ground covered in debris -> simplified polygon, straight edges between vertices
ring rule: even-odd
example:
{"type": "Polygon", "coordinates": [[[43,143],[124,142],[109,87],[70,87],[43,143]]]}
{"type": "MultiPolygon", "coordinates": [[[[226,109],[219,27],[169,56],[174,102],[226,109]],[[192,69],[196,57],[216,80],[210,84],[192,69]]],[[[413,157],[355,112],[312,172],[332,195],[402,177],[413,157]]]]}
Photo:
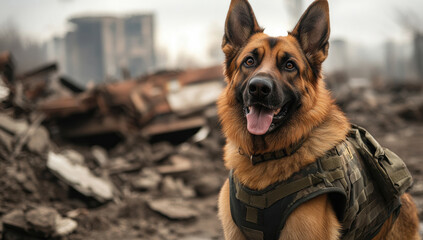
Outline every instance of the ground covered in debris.
{"type": "MultiPolygon", "coordinates": [[[[171,99],[168,92],[157,96],[148,96],[141,91],[138,96],[126,92],[140,84],[148,85],[148,81],[134,81],[123,93],[131,97],[118,103],[106,99],[104,93],[114,95],[113,91],[99,91],[112,87],[107,86],[89,91],[79,90],[70,97],[47,104],[39,104],[40,108],[27,108],[16,100],[19,91],[11,89],[15,100],[6,97],[1,106],[0,123],[0,239],[182,239],[201,240],[222,239],[222,232],[216,215],[218,191],[228,174],[222,163],[222,148],[224,141],[219,129],[214,101],[205,100],[204,105],[197,103],[196,110],[175,107],[181,99],[176,93],[171,99]],[[124,116],[125,123],[111,126],[109,116],[124,116]],[[145,122],[132,123],[139,113],[145,118],[145,122]],[[158,109],[156,104],[158,97],[164,106],[158,109]],[[86,138],[96,133],[97,138],[86,138]],[[113,139],[114,144],[108,145],[109,139],[113,139]],[[120,129],[123,124],[129,131],[120,129]],[[175,136],[185,136],[175,141],[175,136]],[[95,133],[86,130],[96,128],[95,133]],[[75,104],[76,99],[83,100],[75,104]]],[[[414,177],[415,183],[411,191],[419,208],[419,215],[423,220],[423,167],[421,163],[423,154],[423,84],[410,83],[376,86],[352,87],[347,84],[331,86],[339,104],[346,112],[351,121],[368,129],[382,144],[395,152],[405,160],[414,177]]],[[[204,78],[201,71],[196,74],[177,75],[188,83],[190,88],[182,90],[201,94],[201,89],[210,89],[210,85],[200,86],[197,80],[204,78]]],[[[150,87],[157,93],[169,82],[164,80],[162,85],[150,87]]]]}

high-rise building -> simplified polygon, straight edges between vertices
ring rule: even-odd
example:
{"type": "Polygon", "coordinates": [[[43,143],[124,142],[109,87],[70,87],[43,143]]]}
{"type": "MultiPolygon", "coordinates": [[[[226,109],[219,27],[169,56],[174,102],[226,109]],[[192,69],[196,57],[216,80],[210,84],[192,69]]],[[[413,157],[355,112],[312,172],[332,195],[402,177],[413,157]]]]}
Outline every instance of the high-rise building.
{"type": "Polygon", "coordinates": [[[417,33],[417,31],[414,35],[414,55],[416,66],[417,74],[420,80],[423,80],[423,33],[417,33]]]}
{"type": "Polygon", "coordinates": [[[154,16],[151,14],[143,14],[141,15],[134,15],[120,18],[109,16],[81,16],[72,18],[68,21],[74,25],[74,30],[68,33],[65,40],[66,44],[66,73],[75,79],[84,84],[90,81],[98,83],[108,79],[120,79],[123,70],[130,73],[133,77],[146,73],[155,69],[154,26],[154,16]]]}
{"type": "Polygon", "coordinates": [[[330,41],[329,46],[329,53],[328,58],[325,62],[325,71],[332,72],[346,72],[348,69],[348,48],[347,43],[345,40],[341,39],[335,39],[330,41]]]}

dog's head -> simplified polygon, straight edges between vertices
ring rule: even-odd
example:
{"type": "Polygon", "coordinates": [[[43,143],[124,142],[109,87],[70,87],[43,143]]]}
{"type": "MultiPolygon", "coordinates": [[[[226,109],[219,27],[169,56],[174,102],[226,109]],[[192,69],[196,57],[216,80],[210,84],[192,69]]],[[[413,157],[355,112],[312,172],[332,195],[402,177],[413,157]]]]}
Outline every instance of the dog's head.
{"type": "Polygon", "coordinates": [[[319,80],[321,82],[321,66],[328,53],[328,42],[330,29],[328,4],[326,0],[318,0],[312,3],[304,13],[295,27],[286,37],[271,37],[263,33],[263,29],[259,27],[252,9],[247,0],[232,0],[226,21],[222,47],[226,57],[225,66],[225,71],[227,86],[219,101],[220,114],[223,126],[228,124],[232,127],[242,125],[241,132],[246,130],[251,135],[256,136],[260,135],[265,136],[276,134],[294,122],[300,120],[304,114],[310,114],[317,100],[319,80]]]}

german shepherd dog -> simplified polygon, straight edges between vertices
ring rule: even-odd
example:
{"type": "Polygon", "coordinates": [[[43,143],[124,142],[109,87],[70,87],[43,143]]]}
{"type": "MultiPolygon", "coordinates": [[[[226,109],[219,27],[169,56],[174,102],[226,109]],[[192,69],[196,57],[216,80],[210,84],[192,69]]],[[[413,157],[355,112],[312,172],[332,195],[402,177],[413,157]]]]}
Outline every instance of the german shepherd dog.
{"type": "MultiPolygon", "coordinates": [[[[227,85],[218,100],[218,112],[224,134],[227,140],[224,150],[224,164],[242,184],[253,190],[261,190],[273,184],[285,180],[324,154],[345,139],[351,126],[345,115],[335,104],[322,79],[321,66],[328,55],[330,26],[329,21],[329,10],[327,0],[317,0],[310,5],[292,31],[282,37],[271,37],[263,33],[247,0],[232,0],[226,19],[222,48],[226,58],[224,66],[227,85]],[[282,158],[253,165],[248,156],[273,152],[280,149],[286,149],[305,138],[304,143],[293,154],[282,158]]],[[[278,239],[303,240],[315,239],[330,240],[341,239],[342,224],[337,218],[328,196],[323,194],[305,202],[296,208],[289,216],[280,234],[278,239]]],[[[419,224],[415,205],[408,193],[401,196],[402,207],[394,223],[392,216],[385,222],[379,232],[373,239],[420,239],[418,232],[419,224]]],[[[231,215],[229,182],[226,180],[221,190],[218,202],[220,219],[223,227],[225,239],[247,239],[242,231],[236,225],[231,215]]]]}

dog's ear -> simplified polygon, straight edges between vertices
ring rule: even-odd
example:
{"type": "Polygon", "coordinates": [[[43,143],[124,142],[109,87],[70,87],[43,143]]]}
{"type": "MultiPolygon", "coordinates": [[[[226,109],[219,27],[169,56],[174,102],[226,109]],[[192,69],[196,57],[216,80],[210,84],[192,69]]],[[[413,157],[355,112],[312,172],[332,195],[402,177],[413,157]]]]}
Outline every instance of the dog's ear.
{"type": "Polygon", "coordinates": [[[329,8],[327,0],[317,0],[313,2],[303,14],[299,21],[292,32],[289,34],[296,37],[308,60],[311,63],[312,67],[316,67],[315,74],[320,72],[321,65],[328,55],[330,27],[329,12],[329,8]]]}
{"type": "Polygon", "coordinates": [[[264,31],[259,26],[257,22],[253,11],[250,5],[247,0],[232,0],[230,6],[226,19],[225,27],[225,31],[222,44],[222,49],[226,56],[227,61],[231,59],[236,52],[245,45],[249,38],[255,33],[264,31]]]}

